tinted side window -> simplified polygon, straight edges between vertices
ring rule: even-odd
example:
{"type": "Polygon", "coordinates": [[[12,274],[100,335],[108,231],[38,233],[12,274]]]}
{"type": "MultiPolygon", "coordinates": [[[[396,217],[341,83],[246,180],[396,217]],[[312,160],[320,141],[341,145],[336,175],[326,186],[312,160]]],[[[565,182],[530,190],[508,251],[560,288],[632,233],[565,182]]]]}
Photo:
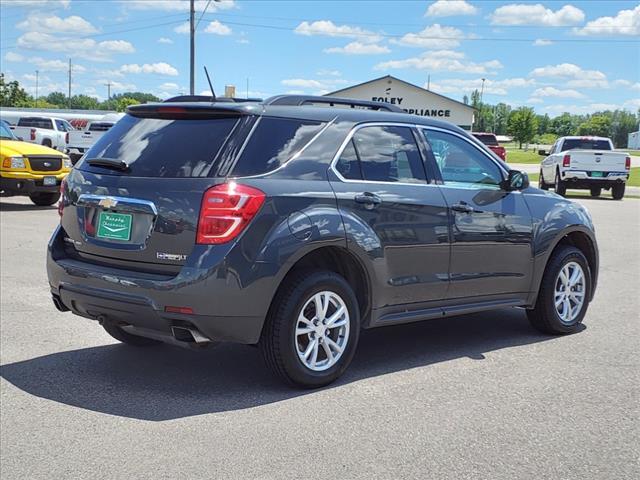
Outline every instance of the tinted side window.
{"type": "Polygon", "coordinates": [[[64,123],[60,120],[55,120],[57,130],[60,131],[65,132],[69,131],[64,123]]]}
{"type": "Polygon", "coordinates": [[[352,138],[359,158],[363,179],[369,181],[415,183],[425,183],[426,179],[424,167],[418,148],[410,128],[406,127],[386,126],[372,126],[358,129],[352,138]]]}
{"type": "Polygon", "coordinates": [[[262,117],[252,134],[233,171],[233,176],[247,176],[263,174],[274,170],[287,162],[309,142],[323,127],[323,123],[303,120],[279,118],[262,117]]]}
{"type": "Polygon", "coordinates": [[[343,151],[336,165],[337,170],[344,178],[348,179],[361,180],[362,176],[360,165],[354,145],[351,139],[343,151]]]}
{"type": "Polygon", "coordinates": [[[46,118],[27,117],[21,118],[18,122],[18,126],[22,126],[52,130],[53,128],[52,120],[46,118]]]}
{"type": "Polygon", "coordinates": [[[455,135],[433,130],[423,130],[425,137],[429,143],[445,183],[456,183],[486,185],[498,185],[502,180],[501,171],[497,164],[492,161],[469,142],[455,135]]]}

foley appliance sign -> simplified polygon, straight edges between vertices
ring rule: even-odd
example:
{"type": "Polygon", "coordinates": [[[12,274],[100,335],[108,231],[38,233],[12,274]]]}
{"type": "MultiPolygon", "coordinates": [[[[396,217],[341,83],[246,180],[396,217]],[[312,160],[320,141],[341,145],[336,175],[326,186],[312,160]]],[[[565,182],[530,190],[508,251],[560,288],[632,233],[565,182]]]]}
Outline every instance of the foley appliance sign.
{"type": "Polygon", "coordinates": [[[449,118],[451,117],[451,109],[441,106],[428,105],[416,106],[417,105],[408,106],[406,101],[403,106],[405,98],[404,96],[391,96],[391,87],[387,87],[384,92],[384,96],[372,96],[371,100],[375,102],[389,103],[403,108],[405,112],[422,116],[449,118]]]}

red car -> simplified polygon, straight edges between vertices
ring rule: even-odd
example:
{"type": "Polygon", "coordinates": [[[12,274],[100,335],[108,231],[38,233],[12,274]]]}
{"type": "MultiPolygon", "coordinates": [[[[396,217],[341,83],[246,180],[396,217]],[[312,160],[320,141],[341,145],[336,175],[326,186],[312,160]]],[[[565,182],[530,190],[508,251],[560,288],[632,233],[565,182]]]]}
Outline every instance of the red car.
{"type": "Polygon", "coordinates": [[[496,135],[492,133],[476,132],[472,132],[472,135],[478,139],[503,160],[506,161],[506,151],[504,147],[500,145],[497,140],[496,135]]]}

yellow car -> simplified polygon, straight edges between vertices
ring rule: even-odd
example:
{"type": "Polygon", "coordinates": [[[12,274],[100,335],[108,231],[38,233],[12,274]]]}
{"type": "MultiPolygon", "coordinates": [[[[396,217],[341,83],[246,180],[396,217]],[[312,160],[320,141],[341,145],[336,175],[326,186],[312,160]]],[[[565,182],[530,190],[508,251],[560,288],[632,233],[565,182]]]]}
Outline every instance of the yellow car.
{"type": "Polygon", "coordinates": [[[5,196],[12,196],[19,195],[28,196],[34,204],[41,206],[49,206],[57,202],[60,197],[60,185],[65,176],[71,171],[72,165],[68,156],[54,149],[40,145],[24,142],[15,137],[6,122],[0,120],[0,195],[5,196]]]}

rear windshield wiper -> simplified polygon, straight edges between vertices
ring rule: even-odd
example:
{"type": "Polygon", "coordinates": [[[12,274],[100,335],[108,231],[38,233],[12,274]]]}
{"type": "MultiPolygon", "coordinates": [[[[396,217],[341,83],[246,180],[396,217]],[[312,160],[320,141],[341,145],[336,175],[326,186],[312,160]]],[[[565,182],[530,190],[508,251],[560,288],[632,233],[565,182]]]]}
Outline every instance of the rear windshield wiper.
{"type": "Polygon", "coordinates": [[[121,160],[109,158],[91,158],[86,160],[88,164],[94,166],[98,166],[106,168],[110,168],[118,170],[125,171],[129,170],[129,167],[127,163],[121,160]]]}

